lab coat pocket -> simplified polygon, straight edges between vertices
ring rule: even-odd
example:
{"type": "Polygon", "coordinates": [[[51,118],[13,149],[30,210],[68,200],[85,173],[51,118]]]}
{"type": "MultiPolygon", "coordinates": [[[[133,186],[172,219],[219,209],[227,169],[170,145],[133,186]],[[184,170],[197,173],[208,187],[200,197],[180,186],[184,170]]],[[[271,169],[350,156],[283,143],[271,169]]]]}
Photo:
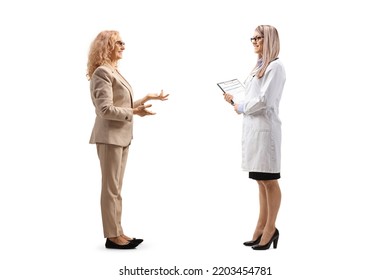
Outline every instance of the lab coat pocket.
{"type": "Polygon", "coordinates": [[[257,130],[253,130],[247,134],[243,142],[243,164],[248,170],[252,171],[265,172],[269,172],[271,166],[274,159],[272,155],[272,140],[271,132],[266,130],[258,129],[257,130]]]}
{"type": "Polygon", "coordinates": [[[265,118],[259,117],[255,117],[257,118],[252,118],[254,119],[250,122],[249,129],[251,130],[255,133],[264,132],[270,132],[271,130],[271,125],[269,121],[265,118]]]}

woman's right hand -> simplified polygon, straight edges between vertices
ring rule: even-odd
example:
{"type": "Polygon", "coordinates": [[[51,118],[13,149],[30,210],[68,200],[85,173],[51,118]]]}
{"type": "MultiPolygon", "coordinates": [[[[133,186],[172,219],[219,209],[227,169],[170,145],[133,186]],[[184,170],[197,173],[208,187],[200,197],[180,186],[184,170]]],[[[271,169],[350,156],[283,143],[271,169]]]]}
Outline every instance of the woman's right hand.
{"type": "Polygon", "coordinates": [[[232,104],[233,96],[232,95],[228,93],[224,93],[224,97],[225,101],[226,101],[230,104],[232,104]]]}
{"type": "Polygon", "coordinates": [[[154,115],[155,113],[148,110],[146,109],[152,106],[151,104],[141,104],[141,105],[133,109],[133,114],[139,115],[139,116],[143,117],[147,115],[154,115]]]}

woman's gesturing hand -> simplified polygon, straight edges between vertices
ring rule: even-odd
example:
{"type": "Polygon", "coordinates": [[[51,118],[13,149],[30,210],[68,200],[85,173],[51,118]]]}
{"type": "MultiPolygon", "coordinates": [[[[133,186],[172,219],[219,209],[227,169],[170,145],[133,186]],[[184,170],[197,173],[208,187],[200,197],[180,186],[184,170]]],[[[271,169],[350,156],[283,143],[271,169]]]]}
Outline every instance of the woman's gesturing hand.
{"type": "Polygon", "coordinates": [[[148,115],[155,115],[155,113],[151,111],[147,110],[147,108],[149,108],[153,105],[149,104],[141,104],[141,105],[133,109],[133,113],[142,117],[148,115]]]}
{"type": "Polygon", "coordinates": [[[159,100],[164,101],[168,99],[169,94],[164,94],[163,90],[161,90],[160,94],[153,93],[147,94],[147,100],[159,100]]]}

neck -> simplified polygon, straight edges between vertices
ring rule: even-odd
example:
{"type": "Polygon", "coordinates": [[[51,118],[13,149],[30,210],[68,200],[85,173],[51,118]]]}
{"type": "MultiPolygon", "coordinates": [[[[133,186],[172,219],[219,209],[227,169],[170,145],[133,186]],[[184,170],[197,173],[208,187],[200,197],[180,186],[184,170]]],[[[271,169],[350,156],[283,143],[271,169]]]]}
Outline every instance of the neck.
{"type": "Polygon", "coordinates": [[[108,61],[107,64],[108,64],[115,69],[117,69],[117,61],[108,61]]]}

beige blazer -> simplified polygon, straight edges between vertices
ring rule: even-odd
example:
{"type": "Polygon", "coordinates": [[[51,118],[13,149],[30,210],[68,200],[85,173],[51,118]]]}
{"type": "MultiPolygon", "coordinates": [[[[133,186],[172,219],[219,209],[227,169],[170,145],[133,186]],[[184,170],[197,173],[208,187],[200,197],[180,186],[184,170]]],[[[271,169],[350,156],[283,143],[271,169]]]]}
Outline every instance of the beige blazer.
{"type": "Polygon", "coordinates": [[[100,143],[116,145],[124,147],[129,145],[133,137],[133,98],[132,89],[128,82],[112,67],[108,65],[102,65],[95,70],[90,81],[90,90],[93,103],[95,107],[96,117],[95,122],[90,139],[90,144],[100,143]]]}

